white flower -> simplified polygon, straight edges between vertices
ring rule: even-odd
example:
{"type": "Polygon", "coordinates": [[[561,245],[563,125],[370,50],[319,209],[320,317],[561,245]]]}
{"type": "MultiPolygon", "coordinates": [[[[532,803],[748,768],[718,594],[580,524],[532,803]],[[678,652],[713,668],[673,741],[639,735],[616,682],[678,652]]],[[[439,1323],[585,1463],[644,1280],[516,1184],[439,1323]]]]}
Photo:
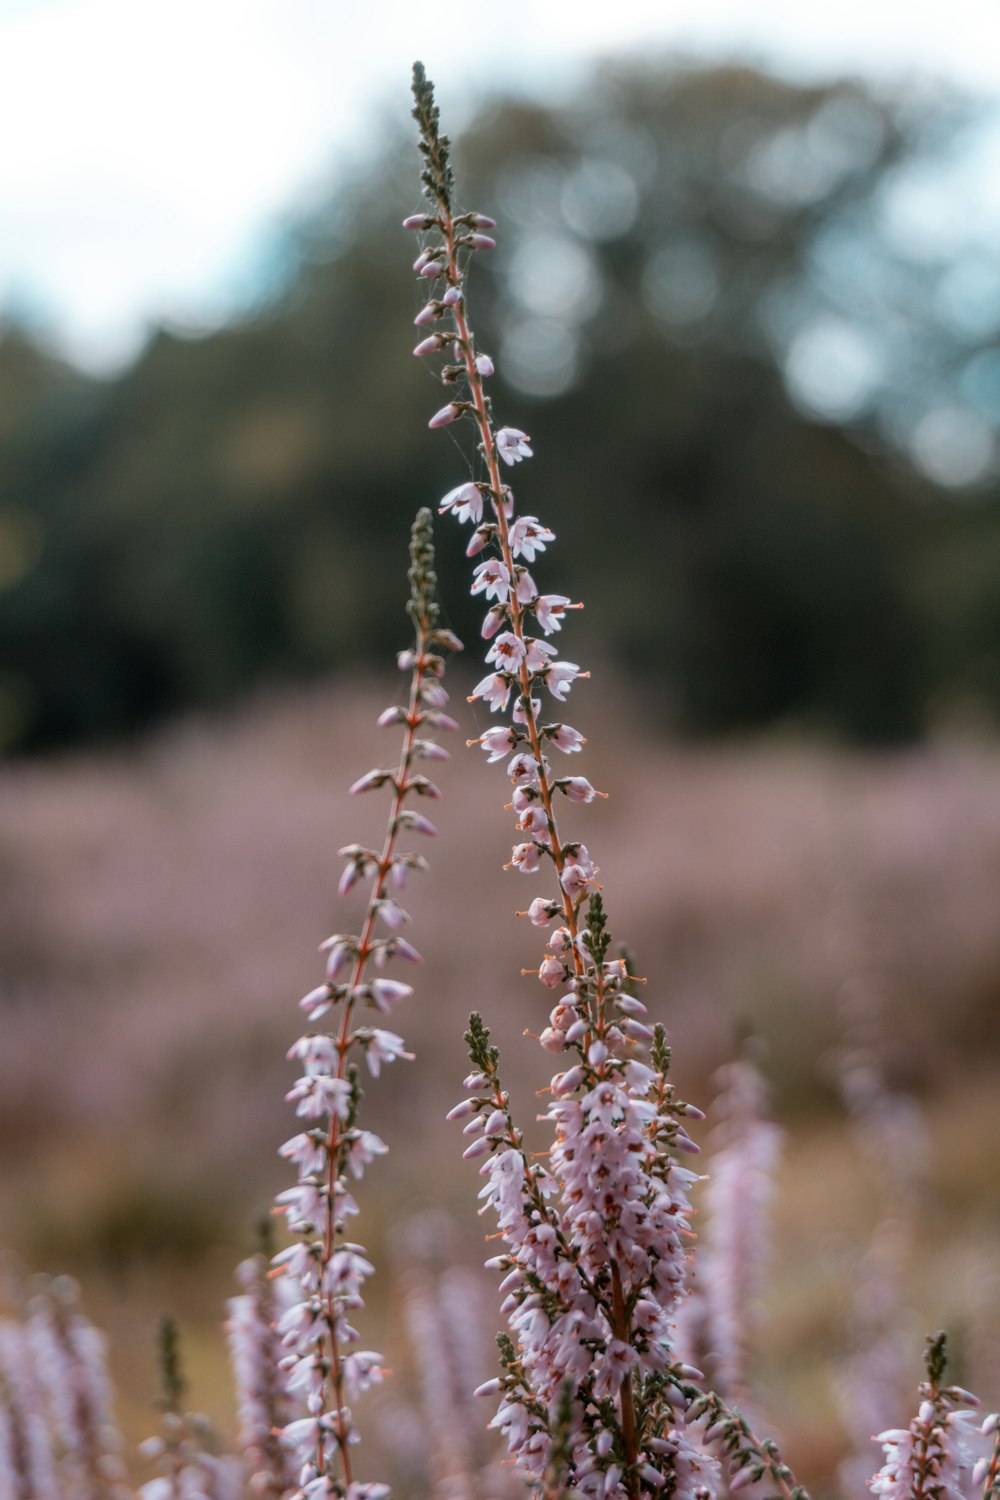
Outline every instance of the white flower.
{"type": "Polygon", "coordinates": [[[366,1049],[366,1061],[372,1077],[378,1077],[382,1063],[390,1063],[398,1059],[413,1060],[414,1055],[404,1050],[404,1042],[402,1037],[389,1031],[373,1028],[366,1049]]]}
{"type": "Polygon", "coordinates": [[[483,500],[482,493],[477,484],[470,482],[453,488],[439,503],[439,513],[444,514],[451,511],[460,522],[471,521],[478,525],[482,518],[483,510],[483,500]]]}
{"type": "Polygon", "coordinates": [[[511,864],[522,873],[532,873],[538,870],[540,863],[541,847],[533,840],[515,846],[512,852],[511,864]]]}
{"type": "Polygon", "coordinates": [[[486,656],[486,660],[508,670],[515,669],[528,653],[525,644],[512,632],[506,631],[497,636],[486,656]]]}
{"type": "Polygon", "coordinates": [[[546,685],[553,696],[560,700],[564,700],[572,683],[578,676],[585,675],[577,664],[564,661],[557,661],[547,668],[545,674],[546,685]]]}
{"type": "Polygon", "coordinates": [[[496,438],[496,445],[498,454],[507,464],[512,465],[527,457],[532,456],[528,435],[517,429],[505,427],[498,431],[496,438]]]}
{"type": "Polygon", "coordinates": [[[490,675],[480,681],[470,696],[469,701],[473,701],[478,698],[483,698],[493,711],[501,711],[506,705],[511,689],[510,679],[503,673],[499,672],[490,675]]]}
{"type": "Polygon", "coordinates": [[[536,554],[545,550],[547,543],[555,539],[555,533],[545,526],[535,516],[524,516],[517,519],[511,526],[509,540],[513,557],[523,556],[528,563],[534,562],[536,554]]]}
{"type": "Polygon", "coordinates": [[[488,763],[492,763],[504,758],[514,746],[515,742],[514,734],[510,728],[497,726],[486,731],[478,742],[488,754],[488,763]]]}
{"type": "Polygon", "coordinates": [[[567,608],[572,606],[568,597],[557,595],[538,596],[534,603],[535,615],[539,625],[547,635],[561,629],[563,616],[567,608]]]}
{"type": "Polygon", "coordinates": [[[497,559],[490,559],[474,568],[474,582],[470,591],[474,595],[485,590],[487,599],[494,598],[505,601],[509,596],[511,580],[508,570],[503,562],[497,559]]]}

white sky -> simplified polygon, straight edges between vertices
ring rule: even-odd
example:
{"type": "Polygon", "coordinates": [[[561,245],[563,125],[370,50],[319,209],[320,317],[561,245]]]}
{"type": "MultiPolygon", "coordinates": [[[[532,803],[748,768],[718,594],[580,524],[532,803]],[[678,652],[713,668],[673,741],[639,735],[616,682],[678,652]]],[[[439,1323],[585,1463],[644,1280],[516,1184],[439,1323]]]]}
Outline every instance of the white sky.
{"type": "Polygon", "coordinates": [[[838,0],[832,7],[791,0],[485,0],[464,6],[433,0],[136,0],[0,0],[0,305],[37,318],[66,352],[94,369],[110,369],[136,351],[150,322],[161,319],[195,329],[223,318],[247,289],[268,231],[286,210],[319,194],[338,145],[351,143],[372,111],[406,108],[410,64],[419,56],[436,82],[446,128],[456,132],[479,93],[493,85],[559,91],[572,84],[593,56],[655,48],[724,57],[737,55],[810,78],[850,71],[891,78],[929,72],[1000,98],[1000,2],[991,0],[838,0]]]}

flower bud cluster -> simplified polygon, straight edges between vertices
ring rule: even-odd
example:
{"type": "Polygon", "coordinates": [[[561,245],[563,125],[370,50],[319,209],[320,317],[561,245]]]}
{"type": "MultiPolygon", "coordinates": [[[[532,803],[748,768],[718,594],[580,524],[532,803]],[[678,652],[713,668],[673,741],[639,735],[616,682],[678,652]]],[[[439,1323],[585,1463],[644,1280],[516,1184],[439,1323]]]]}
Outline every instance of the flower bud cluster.
{"type": "Polygon", "coordinates": [[[468,1038],[475,1070],[464,1081],[472,1094],[450,1112],[472,1140],[464,1156],[483,1159],[483,1206],[494,1211],[506,1249],[487,1264],[502,1274],[503,1309],[513,1336],[506,1344],[505,1375],[479,1388],[482,1395],[500,1394],[500,1408],[492,1423],[502,1431],[524,1477],[539,1484],[554,1461],[555,1413],[569,1413],[569,1428],[562,1433],[571,1484],[583,1495],[600,1499],[656,1494],[668,1486],[681,1495],[701,1495],[711,1462],[692,1459],[686,1488],[678,1455],[688,1447],[666,1401],[664,1376],[670,1365],[674,1312],[684,1292],[692,1173],[678,1164],[674,1153],[692,1147],[684,1122],[701,1113],[676,1098],[665,1077],[670,1057],[660,1028],[654,1033],[651,1065],[639,1060],[626,1027],[643,1008],[627,992],[627,976],[619,960],[607,961],[601,902],[594,898],[582,943],[588,962],[555,1006],[549,1024],[569,1064],[553,1078],[547,1115],[555,1137],[546,1167],[527,1156],[499,1076],[497,1055],[479,1018],[473,1017],[468,1038]]]}
{"type": "Polygon", "coordinates": [[[350,1187],[387,1148],[379,1137],[359,1124],[360,1060],[374,1078],[385,1064],[410,1057],[400,1034],[360,1020],[366,1010],[387,1017],[412,993],[411,986],[382,972],[394,958],[419,963],[421,954],[399,934],[410,918],[397,899],[413,870],[426,867],[421,856],[398,849],[401,835],[434,835],[434,824],[406,803],[440,797],[439,789],[418,769],[423,761],[448,758],[429,732],[456,727],[445,713],[444,654],[460,645],[451,633],[437,628],[430,511],[423,510],[413,528],[410,613],[416,628],[415,648],[400,653],[398,665],[411,676],[408,704],[389,707],[378,723],[405,726],[398,766],[368,772],[350,789],[357,794],[388,787],[392,800],[381,850],[350,844],[340,851],[345,863],[341,894],[362,881],[370,882],[366,913],[359,934],[335,933],[320,946],[325,956],[325,981],[304,997],[300,1005],[311,1025],[329,1016],[329,1030],[309,1030],[288,1051],[303,1070],[287,1096],[304,1126],[279,1152],[297,1168],[297,1184],[278,1195],[277,1206],[297,1240],[273,1259],[296,1292],[276,1324],[285,1350],[282,1364],[290,1394],[301,1402],[305,1413],[284,1426],[283,1439],[296,1456],[297,1496],[379,1500],[385,1486],[353,1482],[350,1449],[358,1438],[349,1403],[383,1377],[381,1355],[357,1348],[359,1336],[351,1321],[363,1304],[363,1287],[373,1268],[362,1245],[347,1238],[348,1221],[358,1211],[350,1187]]]}

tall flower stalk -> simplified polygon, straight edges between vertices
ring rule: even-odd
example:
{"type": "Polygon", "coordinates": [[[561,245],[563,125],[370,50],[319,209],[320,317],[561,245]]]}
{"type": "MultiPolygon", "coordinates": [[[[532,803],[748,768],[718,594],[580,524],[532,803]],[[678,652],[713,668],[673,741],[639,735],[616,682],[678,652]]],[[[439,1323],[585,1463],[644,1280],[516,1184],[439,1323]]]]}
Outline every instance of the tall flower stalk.
{"type": "Polygon", "coordinates": [[[528,567],[556,538],[534,515],[519,516],[503,471],[532,456],[528,434],[496,423],[486,388],[494,363],[477,345],[467,309],[466,276],[471,255],[494,246],[490,216],[456,210],[448,139],[441,134],[432,88],[418,63],[413,82],[427,210],[404,221],[425,239],[413,268],[432,294],[415,321],[426,333],[413,352],[418,357],[446,355],[440,378],[456,395],[430,419],[431,428],[471,422],[476,438],[476,477],[448,492],[440,506],[474,528],[467,552],[476,562],[471,592],[489,605],[482,629],[490,670],[471,694],[498,714],[513,703],[510,722],[488,730],[477,740],[493,762],[506,759],[518,834],[509,865],[527,875],[546,868],[554,884],[524,912],[537,927],[554,927],[536,973],[543,986],[561,992],[539,1041],[548,1052],[565,1055],[567,1064],[552,1080],[547,1112],[555,1137],[545,1165],[528,1154],[511,1112],[487,1029],[474,1014],[467,1037],[474,1070],[465,1081],[471,1095],[450,1112],[473,1138],[464,1155],[483,1160],[485,1207],[494,1209],[506,1249],[490,1263],[501,1273],[510,1333],[501,1339],[503,1374],[480,1389],[502,1397],[493,1424],[503,1431],[523,1477],[551,1493],[570,1486],[594,1500],[712,1494],[720,1465],[685,1418],[694,1399],[683,1383],[696,1374],[673,1360],[674,1318],[686,1288],[692,1173],[678,1163],[677,1154],[696,1150],[685,1124],[702,1113],[677,1098],[668,1078],[670,1054],[662,1027],[650,1029],[625,961],[611,956],[611,940],[595,865],[585,844],[562,833],[556,816],[560,800],[586,804],[603,795],[584,776],[555,774],[548,754],[579,752],[585,739],[574,727],[542,717],[543,691],[561,704],[582,670],[548,642],[574,605],[567,596],[541,593],[528,567]]]}
{"type": "Polygon", "coordinates": [[[334,934],[320,946],[326,955],[326,980],[300,1003],[310,1023],[331,1016],[330,1030],[308,1032],[288,1052],[304,1069],[288,1096],[306,1128],[282,1146],[280,1153],[298,1167],[298,1182],[276,1200],[298,1240],[275,1257],[275,1267],[292,1278],[297,1295],[278,1323],[288,1353],[285,1362],[289,1390],[303,1399],[308,1413],[287,1425],[283,1435],[301,1464],[297,1496],[376,1500],[387,1492],[385,1485],[355,1482],[351,1451],[358,1437],[349,1402],[383,1377],[381,1355],[356,1348],[359,1337],[350,1320],[363,1303],[362,1288],[373,1268],[362,1245],[346,1239],[348,1220],[358,1211],[349,1186],[387,1146],[359,1123],[359,1059],[376,1078],[383,1065],[409,1056],[398,1033],[361,1023],[366,1009],[385,1016],[412,993],[411,986],[382,973],[392,958],[420,963],[420,953],[400,934],[409,917],[396,898],[413,870],[426,867],[422,856],[400,849],[401,839],[412,833],[435,834],[433,823],[409,804],[441,795],[420,767],[424,761],[447,759],[447,751],[428,735],[457,725],[445,712],[444,652],[459,648],[458,640],[438,625],[430,511],[421,510],[412,530],[409,613],[415,629],[414,647],[400,653],[398,665],[411,679],[407,704],[390,706],[378,719],[381,726],[402,725],[403,737],[397,766],[370,770],[350,788],[355,794],[388,787],[390,807],[380,851],[352,843],[340,851],[345,861],[341,895],[367,879],[371,886],[359,934],[334,934]]]}

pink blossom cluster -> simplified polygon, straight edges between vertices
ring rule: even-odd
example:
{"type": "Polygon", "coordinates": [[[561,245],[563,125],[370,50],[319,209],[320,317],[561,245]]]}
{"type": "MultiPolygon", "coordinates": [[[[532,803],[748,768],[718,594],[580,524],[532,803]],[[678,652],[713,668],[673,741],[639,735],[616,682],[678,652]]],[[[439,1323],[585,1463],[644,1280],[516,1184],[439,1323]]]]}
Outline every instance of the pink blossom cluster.
{"type": "Polygon", "coordinates": [[[6,1500],[128,1500],[130,1492],[121,1453],[122,1443],[112,1413],[112,1395],[106,1368],[105,1339],[81,1314],[77,1285],[66,1276],[40,1283],[22,1305],[19,1316],[0,1319],[0,1495],[6,1500]]]}
{"type": "Polygon", "coordinates": [[[768,1117],[768,1088],[748,1045],[743,1054],[720,1069],[715,1078],[720,1090],[712,1114],[717,1118],[705,1197],[710,1222],[699,1247],[696,1282],[704,1329],[705,1351],[717,1391],[728,1400],[737,1399],[744,1404],[749,1351],[757,1329],[760,1297],[769,1248],[770,1203],[774,1190],[774,1174],[780,1143],[780,1130],[768,1117]]]}
{"type": "Polygon", "coordinates": [[[436,629],[430,511],[423,510],[413,528],[410,613],[417,630],[414,648],[400,653],[397,665],[411,677],[408,704],[391,706],[379,717],[380,726],[403,725],[404,733],[398,766],[371,770],[353,784],[354,794],[386,786],[392,794],[381,850],[351,844],[340,850],[346,864],[340,886],[342,896],[362,880],[370,882],[367,907],[359,934],[334,934],[320,946],[326,957],[326,980],[302,999],[301,1007],[311,1024],[330,1016],[330,1030],[309,1030],[288,1051],[303,1071],[287,1095],[304,1127],[281,1147],[280,1154],[297,1168],[297,1185],[278,1194],[277,1205],[296,1240],[274,1258],[274,1267],[288,1278],[295,1292],[276,1324],[285,1352],[280,1362],[289,1395],[302,1404],[303,1413],[283,1427],[283,1439],[296,1457],[299,1500],[337,1496],[352,1500],[382,1500],[386,1486],[354,1481],[350,1450],[359,1438],[349,1403],[383,1378],[381,1355],[361,1348],[352,1319],[363,1306],[363,1286],[374,1269],[363,1246],[347,1237],[350,1219],[358,1212],[351,1184],[361,1179],[370,1163],[388,1149],[379,1137],[359,1124],[359,1061],[376,1078],[385,1064],[411,1057],[397,1032],[359,1021],[364,1010],[388,1017],[412,992],[411,986],[383,972],[394,958],[420,963],[420,953],[399,933],[410,917],[398,901],[413,870],[425,867],[423,857],[398,848],[401,835],[435,833],[431,820],[407,803],[437,799],[441,792],[418,767],[448,755],[428,734],[457,726],[445,712],[444,651],[460,645],[450,632],[436,629]]]}
{"type": "Polygon", "coordinates": [[[988,1481],[989,1456],[983,1453],[983,1437],[996,1431],[996,1417],[990,1417],[981,1427],[974,1421],[978,1399],[962,1387],[943,1384],[945,1340],[944,1334],[928,1341],[927,1357],[928,1379],[920,1385],[921,1405],[907,1428],[888,1429],[874,1439],[883,1445],[886,1462],[870,1482],[872,1494],[886,1500],[968,1500],[973,1491],[982,1493],[984,1480],[988,1481]]]}
{"type": "Polygon", "coordinates": [[[242,1290],[228,1302],[229,1314],[226,1325],[239,1417],[238,1445],[247,1471],[247,1487],[252,1496],[277,1500],[295,1489],[296,1475],[291,1453],[281,1441],[281,1433],[294,1416],[282,1365],[284,1350],[276,1327],[295,1293],[291,1278],[269,1276],[269,1256],[263,1251],[237,1266],[236,1276],[242,1290]]]}

